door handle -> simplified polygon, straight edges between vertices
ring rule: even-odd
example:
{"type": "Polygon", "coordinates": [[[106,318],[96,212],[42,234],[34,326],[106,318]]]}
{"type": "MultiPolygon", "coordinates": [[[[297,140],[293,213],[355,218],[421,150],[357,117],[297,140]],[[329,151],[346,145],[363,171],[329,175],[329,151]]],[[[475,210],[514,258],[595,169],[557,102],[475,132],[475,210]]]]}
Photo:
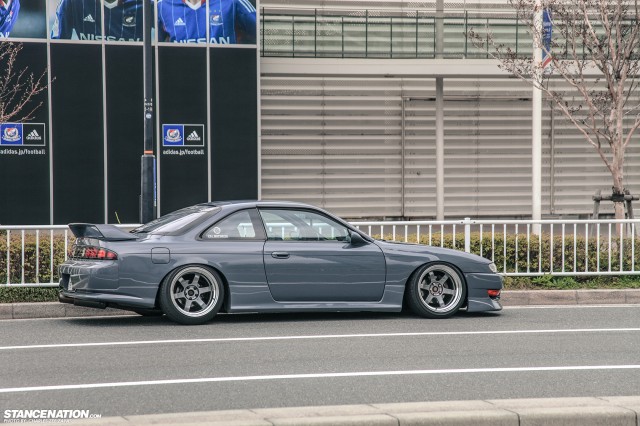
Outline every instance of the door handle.
{"type": "Polygon", "coordinates": [[[273,258],[280,259],[286,259],[290,257],[290,254],[286,252],[272,252],[271,255],[273,258]]]}

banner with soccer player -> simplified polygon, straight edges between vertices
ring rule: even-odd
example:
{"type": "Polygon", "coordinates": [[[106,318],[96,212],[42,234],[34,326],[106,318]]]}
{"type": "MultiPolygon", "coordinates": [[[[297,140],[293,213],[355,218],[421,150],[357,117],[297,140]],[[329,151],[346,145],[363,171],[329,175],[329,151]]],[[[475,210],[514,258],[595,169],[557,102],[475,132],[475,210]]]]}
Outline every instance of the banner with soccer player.
{"type": "Polygon", "coordinates": [[[0,40],[11,38],[46,38],[46,14],[45,3],[36,1],[14,0],[0,0],[0,40]]]}
{"type": "MultiPolygon", "coordinates": [[[[103,19],[104,21],[104,37],[106,41],[143,41],[143,0],[49,0],[50,20],[51,30],[50,37],[54,39],[103,40],[103,19]]],[[[148,0],[150,7],[154,4],[152,0],[148,0]]]]}
{"type": "Polygon", "coordinates": [[[215,45],[222,44],[256,44],[256,15],[255,0],[157,0],[158,32],[158,41],[163,42],[190,43],[207,43],[215,45]]]}

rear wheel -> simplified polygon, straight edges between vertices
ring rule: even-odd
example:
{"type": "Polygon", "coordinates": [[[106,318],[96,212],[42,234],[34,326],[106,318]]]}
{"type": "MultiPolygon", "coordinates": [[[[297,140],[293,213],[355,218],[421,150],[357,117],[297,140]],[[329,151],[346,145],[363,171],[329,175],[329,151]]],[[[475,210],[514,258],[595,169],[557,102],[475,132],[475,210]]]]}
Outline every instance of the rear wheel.
{"type": "Polygon", "coordinates": [[[412,310],[417,314],[424,317],[433,318],[445,318],[454,315],[461,307],[465,302],[467,291],[466,286],[462,277],[453,267],[443,264],[438,263],[422,266],[413,276],[409,284],[407,299],[412,310]]]}
{"type": "Polygon", "coordinates": [[[217,272],[202,266],[192,265],[182,267],[175,270],[164,279],[161,285],[159,303],[162,310],[170,319],[181,324],[189,325],[202,324],[212,319],[220,309],[224,296],[224,289],[221,278],[217,272]]]}

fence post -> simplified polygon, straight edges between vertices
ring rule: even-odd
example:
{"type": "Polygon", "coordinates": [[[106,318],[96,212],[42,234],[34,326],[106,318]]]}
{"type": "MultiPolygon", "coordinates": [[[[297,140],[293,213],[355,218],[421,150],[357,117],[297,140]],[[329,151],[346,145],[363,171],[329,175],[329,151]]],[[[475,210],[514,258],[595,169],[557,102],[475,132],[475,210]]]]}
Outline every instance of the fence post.
{"type": "Polygon", "coordinates": [[[464,236],[465,240],[464,242],[465,252],[469,253],[470,251],[470,242],[471,238],[470,231],[471,220],[469,217],[465,217],[463,222],[464,224],[464,236]]]}

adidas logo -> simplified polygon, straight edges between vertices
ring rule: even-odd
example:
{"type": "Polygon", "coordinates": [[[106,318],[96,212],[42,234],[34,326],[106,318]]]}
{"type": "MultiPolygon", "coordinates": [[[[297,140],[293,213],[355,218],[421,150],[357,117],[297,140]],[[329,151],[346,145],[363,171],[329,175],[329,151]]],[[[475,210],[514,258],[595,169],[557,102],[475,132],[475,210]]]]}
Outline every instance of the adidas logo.
{"type": "Polygon", "coordinates": [[[180,17],[174,22],[174,26],[184,26],[186,25],[184,21],[180,17]]]}
{"type": "Polygon", "coordinates": [[[187,141],[201,141],[201,139],[200,137],[195,130],[187,137],[187,141]]]}
{"type": "Polygon", "coordinates": [[[85,17],[84,17],[83,21],[86,22],[95,23],[95,21],[91,14],[90,14],[85,17]]]}
{"type": "Polygon", "coordinates": [[[35,140],[39,141],[43,139],[35,129],[29,133],[26,137],[27,140],[35,140]]]}

